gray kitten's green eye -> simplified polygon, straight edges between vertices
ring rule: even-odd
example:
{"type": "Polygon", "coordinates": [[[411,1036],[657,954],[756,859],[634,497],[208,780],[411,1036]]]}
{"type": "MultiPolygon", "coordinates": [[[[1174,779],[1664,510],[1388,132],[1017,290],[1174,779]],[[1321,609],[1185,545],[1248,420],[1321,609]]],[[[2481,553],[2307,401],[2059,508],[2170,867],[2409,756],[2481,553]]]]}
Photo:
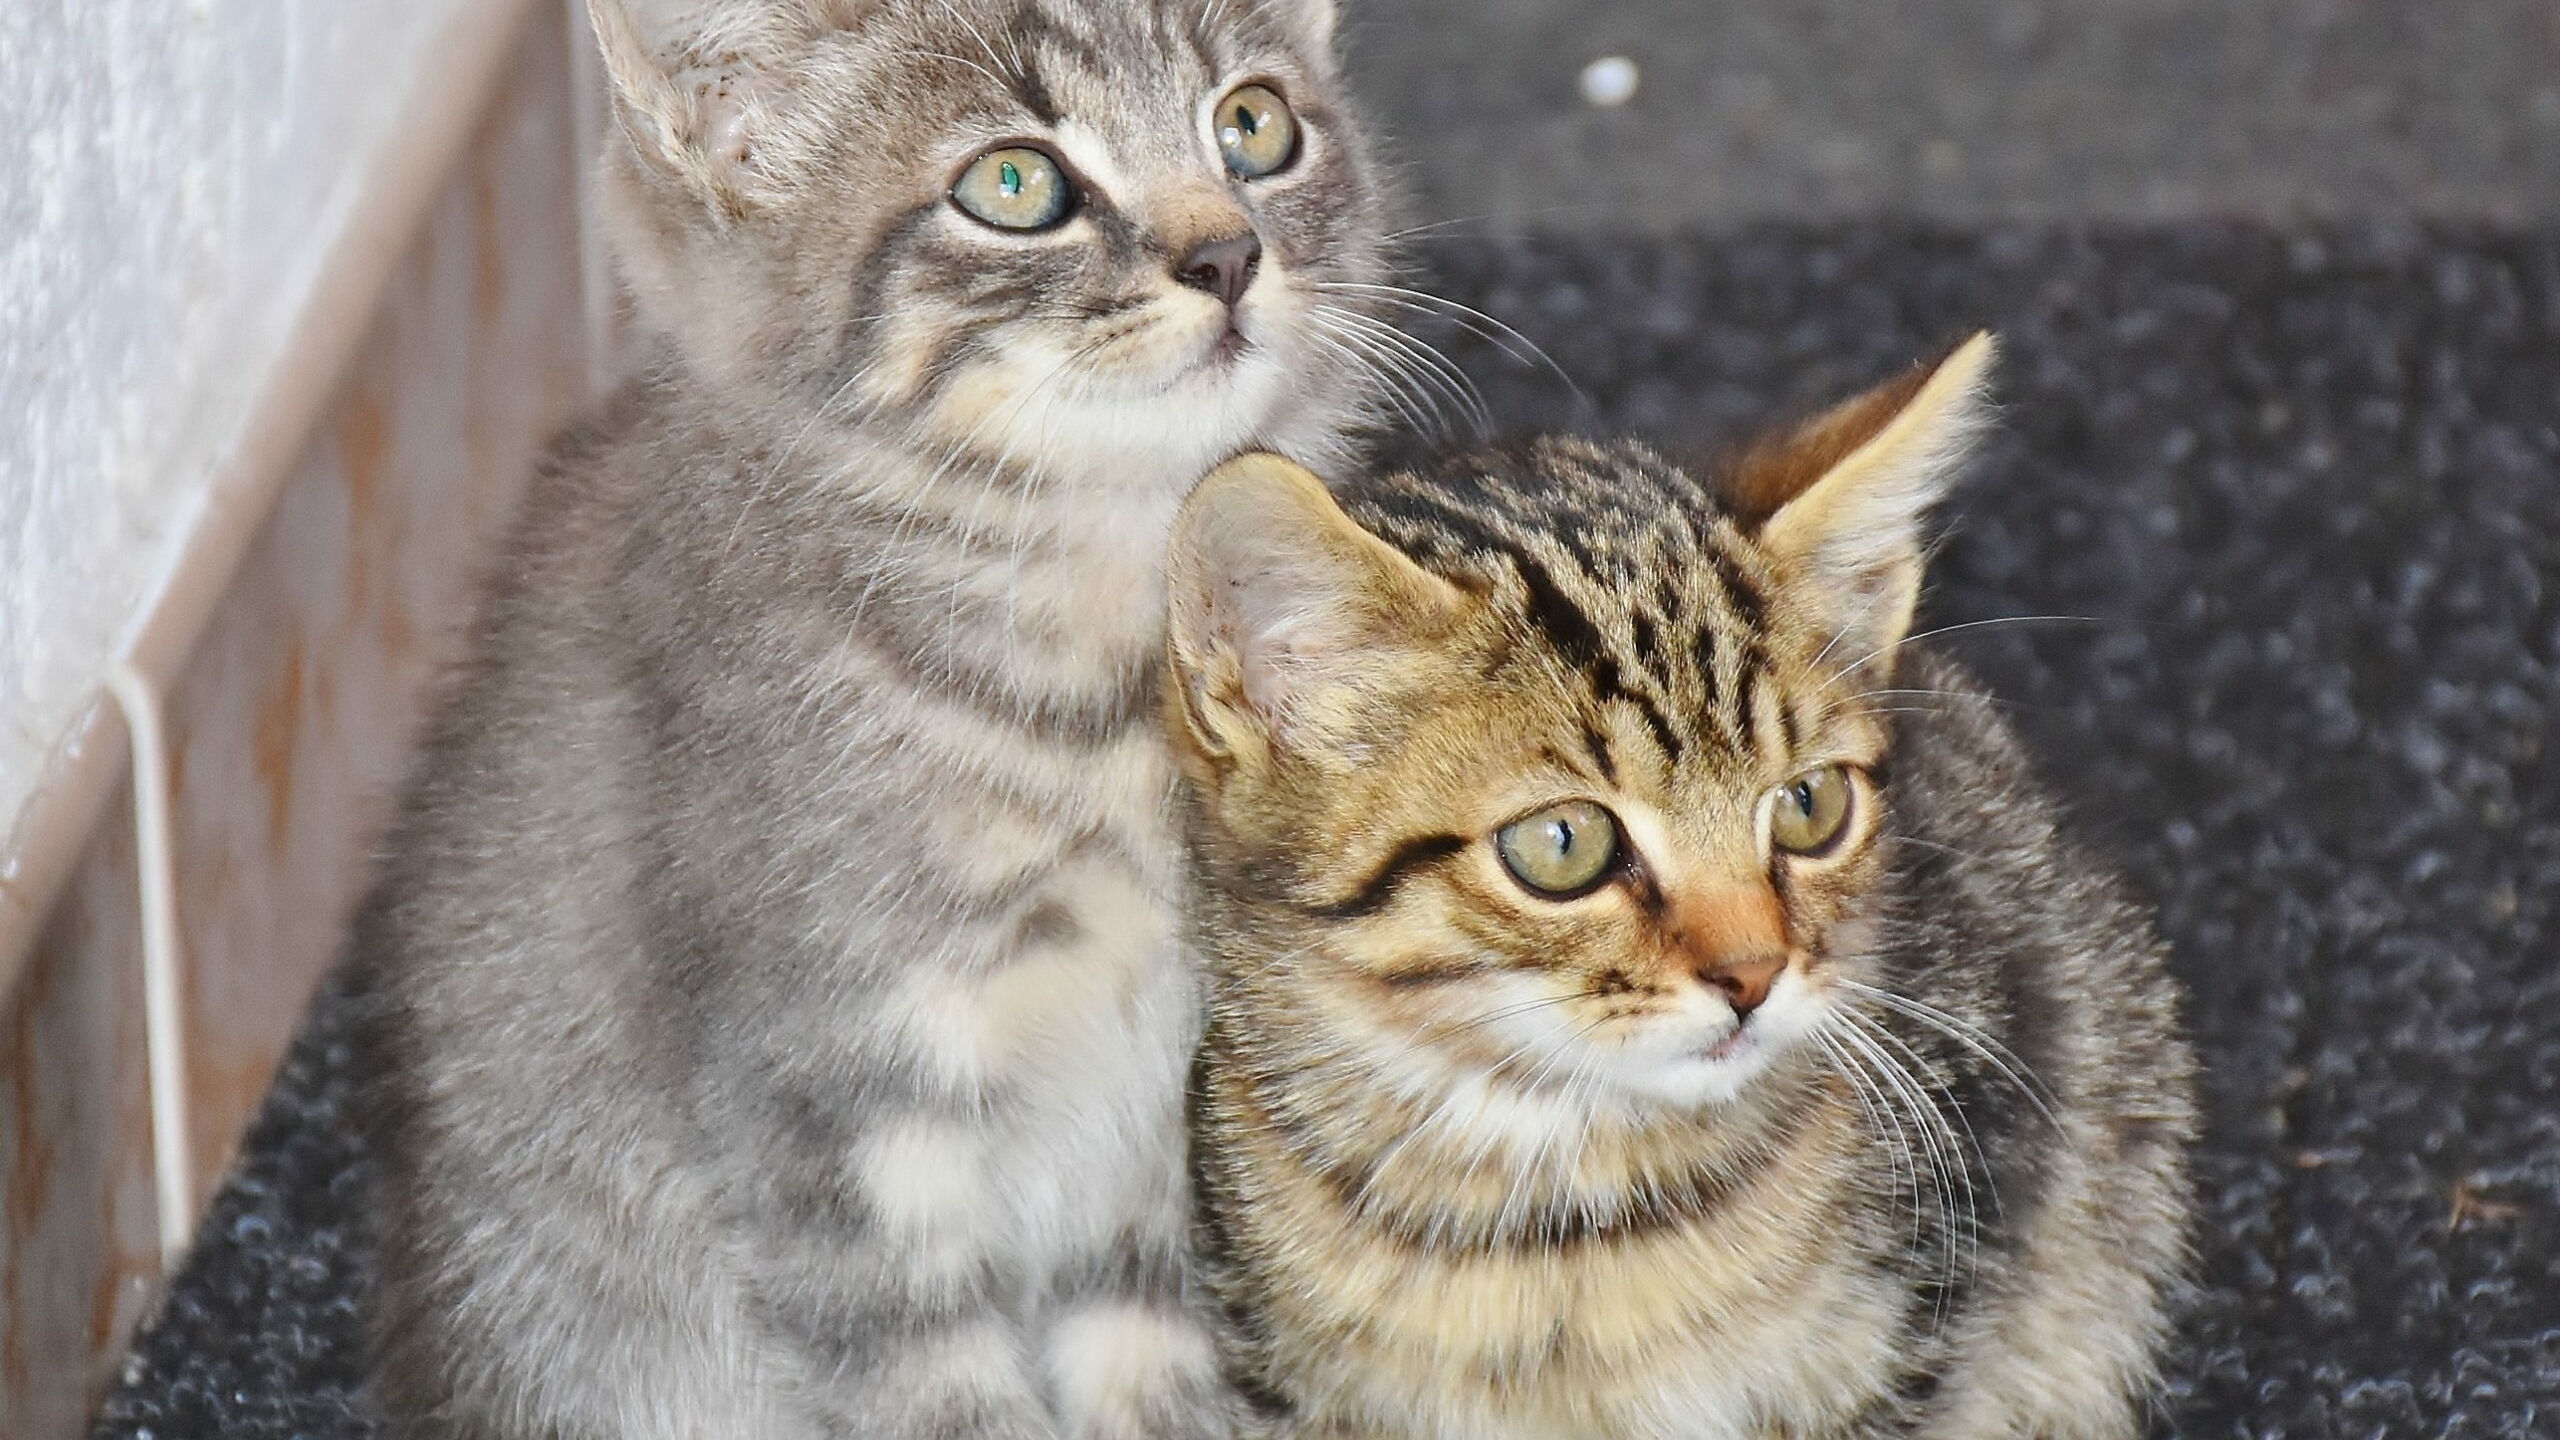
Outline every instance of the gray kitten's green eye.
{"type": "Polygon", "coordinates": [[[1532,891],[1547,897],[1567,897],[1589,888],[1609,871],[1618,856],[1619,840],[1617,823],[1607,810],[1591,802],[1571,801],[1547,808],[1505,826],[1496,835],[1496,848],[1505,866],[1517,880],[1532,891]]]}
{"type": "Polygon", "coordinates": [[[1818,854],[1834,843],[1846,827],[1854,789],[1846,766],[1833,765],[1806,772],[1779,788],[1772,799],[1771,842],[1780,850],[1802,855],[1818,854]]]}
{"type": "Polygon", "coordinates": [[[1240,178],[1252,179],[1270,175],[1286,167],[1296,154],[1298,136],[1295,118],[1281,97],[1266,86],[1250,84],[1239,87],[1220,100],[1212,115],[1214,131],[1221,154],[1229,170],[1240,178]]]}
{"type": "Polygon", "coordinates": [[[965,212],[988,225],[1007,230],[1028,231],[1045,228],[1064,219],[1074,203],[1073,188],[1059,164],[1045,153],[1025,146],[995,149],[973,161],[950,190],[952,200],[965,212]]]}

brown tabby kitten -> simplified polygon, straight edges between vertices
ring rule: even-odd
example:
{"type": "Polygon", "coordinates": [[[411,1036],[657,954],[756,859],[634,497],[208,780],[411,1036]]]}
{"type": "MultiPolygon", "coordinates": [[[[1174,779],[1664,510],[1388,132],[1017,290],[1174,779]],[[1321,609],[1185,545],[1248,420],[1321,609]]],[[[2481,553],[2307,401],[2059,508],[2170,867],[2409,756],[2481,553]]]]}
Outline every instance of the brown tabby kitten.
{"type": "Polygon", "coordinates": [[[1267,456],[1236,461],[1203,483],[1176,524],[1168,713],[1191,793],[1195,934],[1217,977],[1194,1103],[1205,1251],[1231,1319],[1227,1363],[1281,1435],[1410,1440],[1923,1436],[2134,1436],[2184,1255],[2191,1068],[2159,948],[2117,886],[2060,838],[2013,737],[1960,669],[1908,644],[1926,511],[1983,421],[1989,338],[1745,453],[1708,487],[1636,446],[1545,441],[1356,484],[1338,505],[1305,471],[1267,456]]]}

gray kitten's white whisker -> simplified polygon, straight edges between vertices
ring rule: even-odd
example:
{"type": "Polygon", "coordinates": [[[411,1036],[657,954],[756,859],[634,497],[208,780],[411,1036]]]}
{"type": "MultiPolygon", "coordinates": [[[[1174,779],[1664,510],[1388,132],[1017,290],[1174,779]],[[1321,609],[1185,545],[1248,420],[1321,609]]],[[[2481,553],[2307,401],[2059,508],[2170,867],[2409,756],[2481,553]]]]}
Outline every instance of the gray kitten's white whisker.
{"type": "Polygon", "coordinates": [[[968,67],[999,85],[1008,84],[1004,76],[982,64],[969,58],[940,51],[915,49],[902,52],[907,58],[937,60],[968,67]]]}
{"type": "Polygon", "coordinates": [[[1382,399],[1419,433],[1446,433],[1450,427],[1433,398],[1415,389],[1415,383],[1400,365],[1409,365],[1396,356],[1381,354],[1375,345],[1357,332],[1338,327],[1327,314],[1317,310],[1308,317],[1313,328],[1310,339],[1358,366],[1378,387],[1382,399]]]}
{"type": "Polygon", "coordinates": [[[1459,406],[1479,438],[1489,434],[1492,428],[1489,410],[1480,390],[1465,372],[1435,347],[1384,322],[1362,317],[1365,326],[1385,344],[1411,357],[1424,372],[1435,376],[1455,404],[1459,406]]]}
{"type": "Polygon", "coordinates": [[[1592,403],[1588,395],[1547,351],[1521,331],[1487,312],[1426,292],[1407,287],[1355,282],[1318,282],[1319,290],[1375,295],[1409,310],[1442,316],[1490,342],[1521,363],[1544,368],[1561,381],[1578,402],[1587,407],[1592,403]]]}
{"type": "MultiPolygon", "coordinates": [[[[938,0],[944,11],[965,28],[978,43],[991,64],[1001,68],[1007,64],[1006,57],[999,55],[982,28],[972,20],[951,0],[938,0]]],[[[1014,58],[1014,74],[1011,79],[1018,82],[1023,76],[1017,54],[1014,58]]],[[[990,75],[1001,84],[1007,83],[1007,76],[990,75]]]]}
{"type": "Polygon", "coordinates": [[[1338,307],[1324,306],[1311,313],[1310,320],[1339,339],[1368,351],[1384,369],[1409,379],[1415,399],[1428,402],[1434,414],[1434,425],[1425,427],[1444,435],[1455,433],[1444,406],[1455,408],[1479,435],[1489,428],[1481,397],[1472,393],[1472,386],[1437,354],[1417,346],[1389,325],[1338,307]]]}
{"type": "Polygon", "coordinates": [[[1483,397],[1461,368],[1436,348],[1377,317],[1341,306],[1327,305],[1322,308],[1343,323],[1381,340],[1435,374],[1455,391],[1472,413],[1483,414],[1483,397]]]}

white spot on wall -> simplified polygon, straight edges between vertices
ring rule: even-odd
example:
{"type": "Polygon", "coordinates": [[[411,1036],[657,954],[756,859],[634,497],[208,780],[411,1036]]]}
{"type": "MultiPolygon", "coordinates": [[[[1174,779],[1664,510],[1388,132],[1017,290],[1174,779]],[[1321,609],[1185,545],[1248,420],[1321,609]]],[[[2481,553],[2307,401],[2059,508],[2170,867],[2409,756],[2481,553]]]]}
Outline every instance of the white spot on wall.
{"type": "Polygon", "coordinates": [[[1579,91],[1587,103],[1596,108],[1617,108],[1629,103],[1637,94],[1641,78],[1639,68],[1633,60],[1623,56],[1604,56],[1590,61],[1579,74],[1579,91]]]}

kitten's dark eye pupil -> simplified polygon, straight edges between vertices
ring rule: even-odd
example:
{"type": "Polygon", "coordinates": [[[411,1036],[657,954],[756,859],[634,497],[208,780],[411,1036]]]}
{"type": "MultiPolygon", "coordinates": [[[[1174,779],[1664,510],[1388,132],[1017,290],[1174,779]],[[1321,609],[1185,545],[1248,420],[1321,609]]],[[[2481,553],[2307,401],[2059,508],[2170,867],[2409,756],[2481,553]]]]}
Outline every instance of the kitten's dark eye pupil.
{"type": "Polygon", "coordinates": [[[1022,188],[1022,178],[1018,167],[1011,162],[1003,162],[1000,167],[1000,185],[1006,195],[1018,195],[1022,188]]]}
{"type": "Polygon", "coordinates": [[[1803,816],[1810,818],[1814,814],[1816,802],[1809,782],[1800,781],[1792,788],[1791,796],[1803,816]]]}
{"type": "Polygon", "coordinates": [[[1575,831],[1569,822],[1558,820],[1552,823],[1551,830],[1557,852],[1561,855],[1570,855],[1576,842],[1575,831]]]}
{"type": "Polygon", "coordinates": [[[1244,135],[1249,137],[1257,134],[1260,127],[1259,119],[1253,114],[1249,106],[1239,103],[1235,111],[1235,122],[1237,127],[1244,135]]]}

